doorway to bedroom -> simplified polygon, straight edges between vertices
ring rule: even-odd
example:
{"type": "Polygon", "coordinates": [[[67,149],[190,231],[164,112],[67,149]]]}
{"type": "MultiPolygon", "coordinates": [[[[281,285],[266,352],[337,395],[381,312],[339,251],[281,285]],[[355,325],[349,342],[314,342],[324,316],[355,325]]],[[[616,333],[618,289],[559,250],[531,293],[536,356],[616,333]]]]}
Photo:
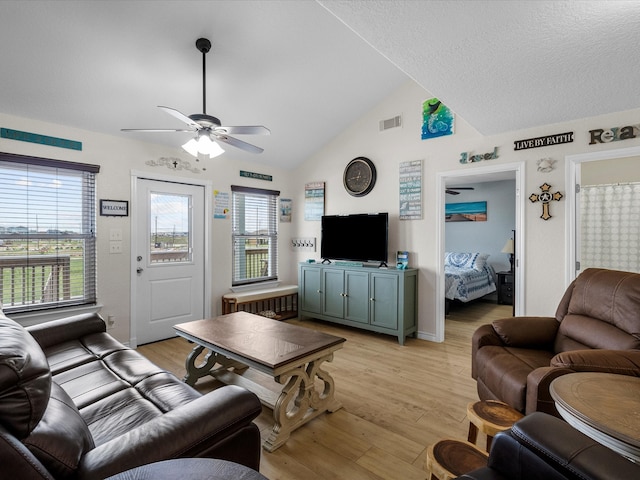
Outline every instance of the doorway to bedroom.
{"type": "Polygon", "coordinates": [[[438,301],[436,335],[443,342],[445,334],[445,318],[449,308],[462,308],[474,302],[487,302],[495,304],[512,305],[512,313],[518,314],[523,303],[522,286],[523,273],[519,259],[523,251],[524,232],[522,223],[524,202],[519,192],[525,165],[518,163],[474,168],[472,172],[467,170],[440,173],[438,182],[439,192],[439,256],[441,260],[437,278],[437,295],[438,301]]]}

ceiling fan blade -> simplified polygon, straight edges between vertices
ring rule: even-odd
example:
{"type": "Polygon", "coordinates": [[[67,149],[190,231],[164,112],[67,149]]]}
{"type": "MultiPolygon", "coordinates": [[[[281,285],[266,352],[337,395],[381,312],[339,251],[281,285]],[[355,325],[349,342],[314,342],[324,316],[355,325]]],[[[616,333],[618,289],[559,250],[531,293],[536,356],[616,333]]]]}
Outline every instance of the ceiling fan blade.
{"type": "Polygon", "coordinates": [[[449,189],[454,190],[473,190],[476,188],[472,187],[448,187],[449,189]]]}
{"type": "Polygon", "coordinates": [[[213,129],[216,133],[227,134],[260,135],[270,135],[270,130],[263,126],[221,126],[213,129]]]}
{"type": "Polygon", "coordinates": [[[218,135],[213,132],[213,137],[218,141],[228,144],[246,151],[252,153],[261,153],[265,150],[261,148],[235,138],[224,135],[218,135]]]}
{"type": "Polygon", "coordinates": [[[175,109],[169,107],[163,106],[158,106],[158,107],[174,117],[190,126],[194,130],[198,130],[202,128],[200,125],[187,116],[175,109]]]}
{"type": "Polygon", "coordinates": [[[188,132],[193,133],[193,130],[187,129],[121,129],[121,131],[126,132],[188,132]]]}
{"type": "Polygon", "coordinates": [[[460,193],[460,192],[452,190],[447,189],[444,191],[448,194],[455,195],[459,195],[460,193]]]}

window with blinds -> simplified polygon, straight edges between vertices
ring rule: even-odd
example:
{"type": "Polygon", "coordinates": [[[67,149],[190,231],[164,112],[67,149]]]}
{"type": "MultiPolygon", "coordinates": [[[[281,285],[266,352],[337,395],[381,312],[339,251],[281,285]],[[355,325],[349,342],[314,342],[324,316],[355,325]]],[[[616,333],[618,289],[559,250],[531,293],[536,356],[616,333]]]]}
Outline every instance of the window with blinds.
{"type": "Polygon", "coordinates": [[[96,278],[95,177],[99,170],[99,166],[0,153],[0,254],[0,299],[6,312],[20,312],[96,303],[96,278]]]}
{"type": "Polygon", "coordinates": [[[241,285],[273,280],[277,280],[277,267],[278,263],[277,248],[277,240],[278,214],[277,203],[280,192],[276,191],[238,186],[232,186],[232,252],[233,272],[232,285],[236,286],[241,285]]]}

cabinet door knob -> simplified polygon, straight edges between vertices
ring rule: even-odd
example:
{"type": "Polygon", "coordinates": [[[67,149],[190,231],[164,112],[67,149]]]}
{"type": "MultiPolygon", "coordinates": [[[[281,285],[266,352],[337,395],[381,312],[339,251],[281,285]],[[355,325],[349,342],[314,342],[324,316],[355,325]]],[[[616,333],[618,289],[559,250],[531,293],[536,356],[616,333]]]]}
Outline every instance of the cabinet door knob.
{"type": "Polygon", "coordinates": [[[373,302],[374,300],[374,298],[370,298],[369,300],[373,302]]]}

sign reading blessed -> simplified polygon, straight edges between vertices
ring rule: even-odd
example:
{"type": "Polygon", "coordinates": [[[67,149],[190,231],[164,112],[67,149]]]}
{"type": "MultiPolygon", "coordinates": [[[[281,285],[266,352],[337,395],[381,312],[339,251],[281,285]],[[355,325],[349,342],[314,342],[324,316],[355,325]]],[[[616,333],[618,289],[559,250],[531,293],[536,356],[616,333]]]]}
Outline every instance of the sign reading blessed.
{"type": "Polygon", "coordinates": [[[514,142],[515,145],[514,150],[521,150],[567,143],[573,142],[573,131],[564,133],[515,141],[514,142]]]}

